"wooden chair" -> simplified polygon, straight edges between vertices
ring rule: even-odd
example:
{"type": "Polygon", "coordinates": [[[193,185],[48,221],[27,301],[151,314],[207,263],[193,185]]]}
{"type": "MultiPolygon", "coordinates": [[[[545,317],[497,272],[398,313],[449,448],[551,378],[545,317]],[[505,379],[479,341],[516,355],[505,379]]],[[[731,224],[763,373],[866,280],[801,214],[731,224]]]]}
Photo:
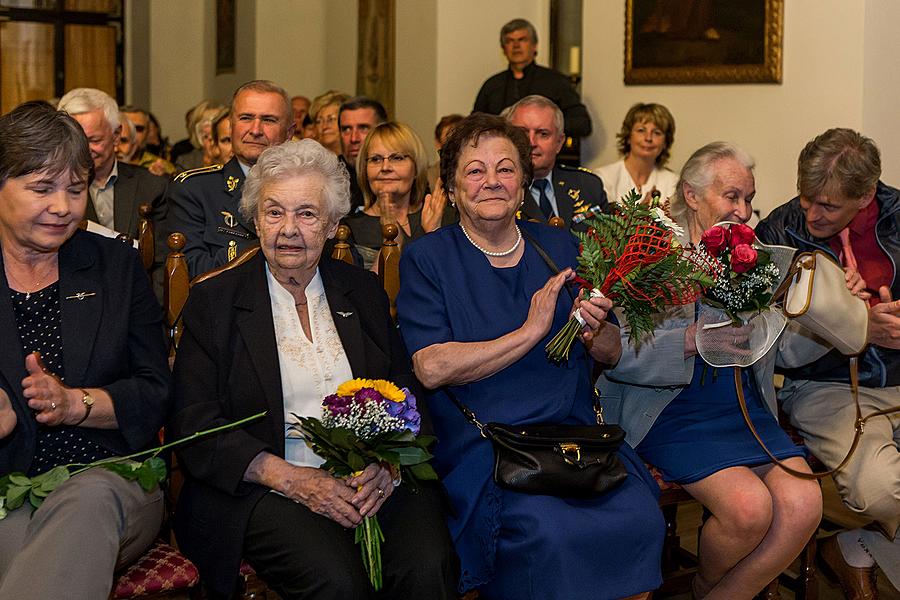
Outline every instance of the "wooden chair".
{"type": "Polygon", "coordinates": [[[153,267],[155,256],[155,241],[153,224],[150,217],[152,210],[151,204],[146,203],[141,203],[138,209],[139,216],[138,235],[138,251],[145,270],[150,271],[153,267]]]}
{"type": "Polygon", "coordinates": [[[401,250],[396,239],[399,234],[399,228],[394,224],[384,224],[383,229],[383,245],[377,257],[378,271],[379,278],[389,299],[391,316],[396,322],[396,299],[399,292],[399,265],[401,250]]]}
{"type": "Polygon", "coordinates": [[[354,264],[351,248],[347,240],[349,239],[351,232],[350,228],[346,225],[341,224],[338,228],[335,235],[336,243],[332,254],[332,258],[345,262],[349,264],[354,264]]]}

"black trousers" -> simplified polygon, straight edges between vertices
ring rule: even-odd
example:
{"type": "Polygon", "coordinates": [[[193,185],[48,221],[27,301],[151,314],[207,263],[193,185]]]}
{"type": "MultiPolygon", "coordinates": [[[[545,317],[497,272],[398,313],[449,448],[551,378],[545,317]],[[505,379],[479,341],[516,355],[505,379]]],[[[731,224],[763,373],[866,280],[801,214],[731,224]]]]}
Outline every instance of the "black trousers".
{"type": "Polygon", "coordinates": [[[354,541],[354,530],[344,528],[335,522],[277,494],[269,493],[258,503],[251,516],[245,537],[243,556],[265,583],[285,600],[297,598],[323,600],[374,599],[455,599],[459,573],[459,564],[445,521],[444,500],[441,489],[435,484],[418,484],[414,487],[405,483],[396,488],[377,514],[385,539],[382,545],[383,590],[376,595],[364,570],[359,548],[354,541]]]}

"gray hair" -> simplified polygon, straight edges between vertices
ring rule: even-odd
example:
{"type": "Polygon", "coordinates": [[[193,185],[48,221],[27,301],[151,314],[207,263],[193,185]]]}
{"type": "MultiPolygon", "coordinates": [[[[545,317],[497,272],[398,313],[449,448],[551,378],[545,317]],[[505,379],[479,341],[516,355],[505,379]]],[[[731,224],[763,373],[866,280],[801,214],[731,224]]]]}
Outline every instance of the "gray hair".
{"type": "Polygon", "coordinates": [[[268,80],[253,80],[243,84],[235,90],[229,105],[230,110],[234,113],[234,104],[239,94],[245,91],[253,91],[259,93],[271,93],[276,94],[282,97],[284,105],[284,115],[286,123],[292,123],[292,115],[293,113],[290,98],[285,90],[273,82],[268,80]]]}
{"type": "Polygon", "coordinates": [[[505,36],[515,31],[522,30],[522,29],[526,30],[531,38],[533,44],[538,44],[538,36],[535,28],[527,19],[517,18],[506,23],[500,30],[500,45],[503,46],[505,42],[505,36]]]}
{"type": "Polygon", "coordinates": [[[118,105],[113,98],[101,90],[93,88],[75,88],[66,93],[59,101],[57,109],[65,112],[72,116],[100,110],[113,132],[120,124],[120,119],[118,105]]]}
{"type": "Polygon", "coordinates": [[[533,94],[525,97],[503,110],[499,115],[511,122],[513,116],[518,109],[529,106],[534,106],[551,109],[553,111],[554,125],[556,127],[558,135],[564,135],[564,116],[561,110],[554,102],[542,95],[533,94]]]}
{"type": "Polygon", "coordinates": [[[821,194],[826,190],[838,190],[848,199],[860,199],[875,187],[881,175],[880,151],[871,139],[847,128],[832,128],[821,134],[808,143],[801,152],[798,161],[797,187],[799,194],[807,198],[813,198],[821,194]]]}
{"type": "Polygon", "coordinates": [[[751,171],[755,168],[755,161],[747,152],[738,146],[728,142],[719,141],[710,143],[695,151],[683,166],[676,188],[675,194],[670,200],[670,210],[673,216],[677,218],[684,215],[687,209],[684,194],[684,184],[690,185],[697,194],[702,195],[715,179],[715,173],[711,166],[716,162],[723,159],[735,159],[746,168],[751,171]]]}
{"type": "Polygon", "coordinates": [[[347,168],[339,161],[337,156],[312,139],[304,139],[297,141],[289,141],[266,149],[260,156],[257,162],[250,170],[244,184],[239,208],[242,215],[248,220],[255,220],[263,187],[271,182],[298,175],[319,174],[325,179],[324,198],[327,209],[329,223],[336,223],[350,211],[350,182],[347,168]]]}

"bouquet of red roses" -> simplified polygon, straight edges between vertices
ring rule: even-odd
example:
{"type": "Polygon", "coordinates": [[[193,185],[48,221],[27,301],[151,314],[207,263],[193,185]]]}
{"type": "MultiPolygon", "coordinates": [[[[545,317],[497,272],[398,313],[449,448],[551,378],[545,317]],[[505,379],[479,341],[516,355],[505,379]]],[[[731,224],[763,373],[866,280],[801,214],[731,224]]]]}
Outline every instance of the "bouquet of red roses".
{"type": "MultiPolygon", "coordinates": [[[[340,385],[335,393],[324,398],[322,419],[294,415],[298,422],[289,427],[303,436],[308,446],[326,462],[321,467],[338,477],[351,477],[361,472],[369,464],[383,464],[399,475],[416,480],[434,480],[438,477],[428,462],[432,456],[428,450],[436,438],[426,435],[419,435],[421,416],[417,409],[416,398],[407,388],[401,389],[389,381],[381,380],[353,379],[340,385]]],[[[375,590],[382,588],[381,557],[381,543],[384,537],[376,516],[365,516],[362,524],[356,528],[355,542],[360,545],[364,565],[375,590]]]]}
{"type": "Polygon", "coordinates": [[[724,310],[737,325],[746,320],[738,314],[749,311],[758,312],[767,309],[771,301],[774,287],[781,274],[769,251],[757,243],[754,230],[747,225],[736,223],[720,223],[705,231],[701,238],[701,247],[715,259],[713,263],[717,276],[714,284],[707,289],[703,300],[706,304],[724,310]]]}
{"type": "Polygon", "coordinates": [[[704,291],[696,336],[697,348],[704,361],[715,367],[736,366],[749,366],[767,353],[783,331],[786,322],[781,312],[769,310],[774,292],[787,270],[795,249],[779,246],[767,246],[758,241],[752,228],[740,223],[725,222],[716,224],[701,235],[700,248],[710,255],[715,272],[715,282],[704,291]]]}
{"type": "MultiPolygon", "coordinates": [[[[694,302],[713,281],[706,255],[684,247],[675,239],[681,230],[657,199],[643,203],[639,194],[632,190],[617,207],[615,214],[602,214],[589,220],[593,224],[586,233],[577,232],[581,242],[576,281],[582,286],[582,299],[600,296],[608,297],[623,311],[628,322],[630,339],[635,340],[654,331],[653,315],[668,305],[679,305],[694,302]]],[[[568,323],[549,343],[546,348],[549,358],[555,361],[567,360],[574,338],[585,323],[577,310],[568,323]]]]}

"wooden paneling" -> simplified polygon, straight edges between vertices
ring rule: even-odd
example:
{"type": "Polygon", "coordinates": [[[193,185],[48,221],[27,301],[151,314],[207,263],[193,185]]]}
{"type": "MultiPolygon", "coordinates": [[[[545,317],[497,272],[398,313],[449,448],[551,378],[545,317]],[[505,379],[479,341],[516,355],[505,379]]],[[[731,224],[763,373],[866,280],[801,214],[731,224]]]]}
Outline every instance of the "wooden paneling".
{"type": "Polygon", "coordinates": [[[51,99],[54,95],[54,25],[34,22],[13,22],[9,21],[0,23],[0,81],[0,112],[5,113],[24,101],[42,99],[51,99]]]}
{"type": "Polygon", "coordinates": [[[120,4],[120,0],[65,0],[64,5],[65,10],[85,12],[115,13],[118,14],[120,4]]]}
{"type": "Polygon", "coordinates": [[[115,99],[116,95],[116,27],[101,25],[65,25],[65,89],[69,90],[76,87],[90,87],[103,90],[115,99]]]}

